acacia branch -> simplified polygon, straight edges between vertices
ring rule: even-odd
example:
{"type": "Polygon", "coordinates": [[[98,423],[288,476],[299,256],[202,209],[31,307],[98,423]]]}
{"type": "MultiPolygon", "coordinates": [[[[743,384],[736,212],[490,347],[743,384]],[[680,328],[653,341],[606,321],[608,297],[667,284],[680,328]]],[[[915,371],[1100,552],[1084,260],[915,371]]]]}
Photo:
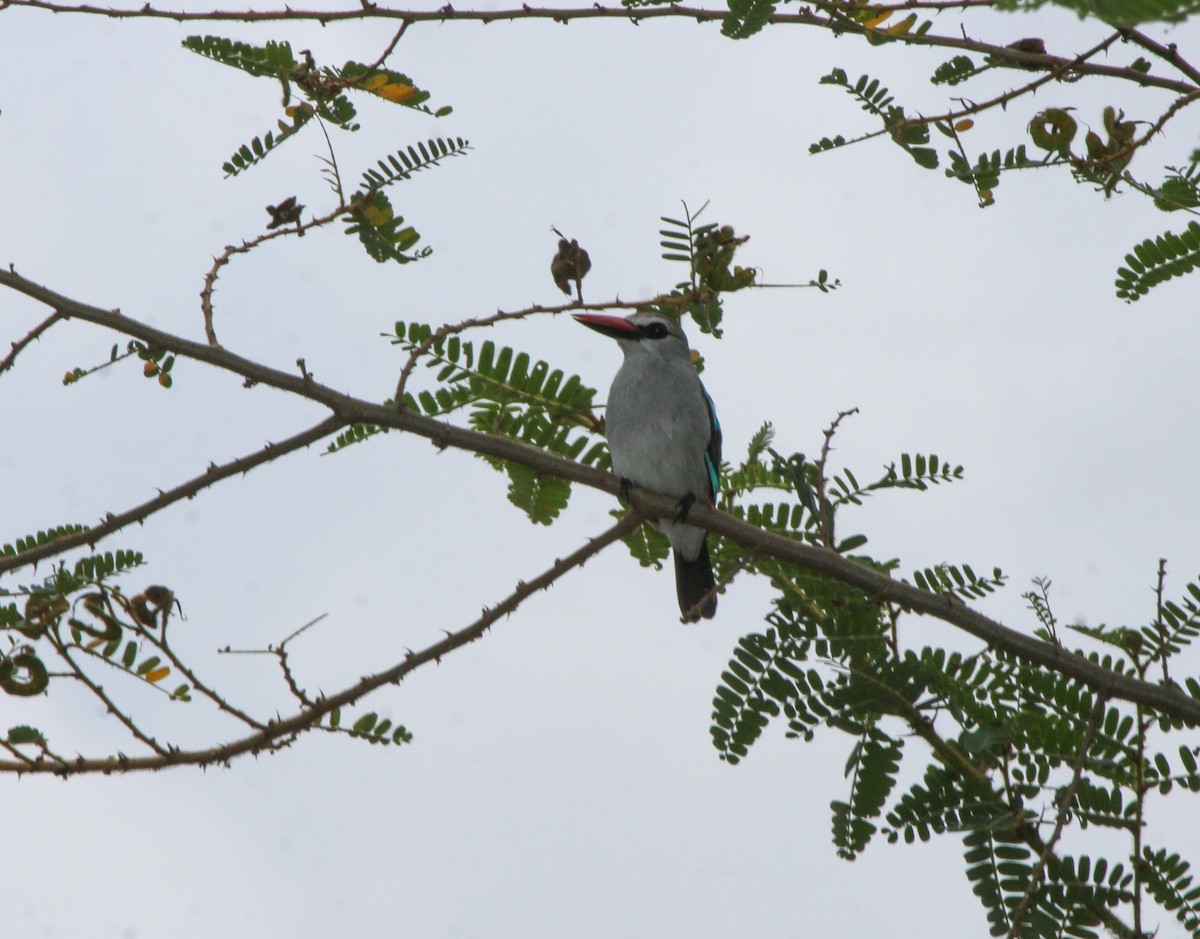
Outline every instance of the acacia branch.
{"type": "MultiPolygon", "coordinates": [[[[62,13],[87,14],[119,19],[134,18],[168,19],[176,22],[195,21],[267,22],[278,21],[329,23],[370,19],[397,19],[415,23],[477,22],[486,24],[504,21],[547,20],[563,24],[578,20],[617,19],[638,23],[658,19],[686,19],[701,23],[719,23],[729,15],[727,9],[710,9],[676,4],[631,9],[598,5],[576,8],[522,7],[497,10],[456,9],[448,4],[436,10],[414,10],[385,7],[367,0],[351,8],[320,11],[294,10],[286,7],[274,10],[215,10],[193,11],[155,7],[149,4],[131,10],[92,5],[62,3],[51,0],[8,0],[0,4],[0,10],[26,8],[62,13]]],[[[773,14],[767,22],[772,25],[808,26],[824,29],[838,35],[883,36],[892,42],[977,52],[1011,66],[1051,70],[1070,67],[1075,57],[1026,52],[961,36],[910,33],[896,36],[868,27],[847,16],[842,6],[827,4],[828,14],[823,15],[803,6],[794,12],[773,14]]],[[[1075,74],[1119,78],[1146,87],[1157,87],[1185,94],[1195,89],[1200,78],[1184,81],[1137,71],[1129,67],[1089,63],[1074,68],[1075,74]]],[[[1186,75],[1190,67],[1169,47],[1160,47],[1161,53],[1141,42],[1144,48],[1164,58],[1186,75]]],[[[930,9],[989,6],[985,3],[928,4],[930,9]]],[[[915,9],[924,7],[918,3],[889,4],[888,9],[915,9]]]]}
{"type": "MultiPolygon", "coordinates": [[[[809,546],[756,527],[699,502],[689,511],[689,523],[729,538],[755,554],[773,557],[863,591],[872,598],[941,620],[996,648],[1080,682],[1099,694],[1129,701],[1193,724],[1200,724],[1200,700],[1177,688],[1152,683],[1107,669],[1083,656],[1008,627],[943,594],[932,593],[887,576],[828,549],[809,546]]],[[[10,271],[0,269],[0,286],[6,286],[72,316],[139,339],[152,345],[310,400],[332,410],[336,424],[371,423],[423,437],[442,450],[448,447],[516,462],[533,470],[616,495],[621,495],[621,485],[612,473],[570,461],[516,440],[456,426],[409,411],[357,399],[308,378],[267,366],[218,347],[176,336],[121,314],[73,300],[10,271]]],[[[669,519],[676,516],[678,498],[632,487],[633,507],[647,517],[669,519]]],[[[6,563],[18,567],[29,552],[6,563]]]]}
{"type": "Polygon", "coordinates": [[[44,759],[14,761],[0,760],[0,771],[23,773],[49,773],[65,777],[81,774],[157,770],[178,766],[224,765],[234,758],[246,754],[255,754],[285,746],[302,733],[316,727],[325,716],[342,707],[352,705],[361,698],[387,684],[397,684],[410,673],[425,664],[436,662],[451,651],[481,638],[496,621],[514,612],[524,600],[544,589],[641,524],[642,516],[631,513],[529,582],[518,582],[516,589],[492,608],[485,608],[473,623],[416,653],[409,652],[401,662],[374,674],[331,696],[324,696],[289,717],[268,722],[262,730],[226,744],[199,750],[160,749],[155,743],[156,754],[150,756],[87,758],[56,762],[44,759]]]}
{"type": "Polygon", "coordinates": [[[30,344],[41,337],[49,328],[63,318],[62,314],[56,311],[32,329],[28,334],[18,341],[11,343],[11,351],[0,363],[0,375],[12,368],[18,355],[30,344]]]}
{"type": "Polygon", "coordinates": [[[1070,815],[1089,752],[1094,741],[1107,705],[1107,699],[1102,695],[1098,695],[1094,704],[1087,723],[1072,770],[1071,780],[1056,800],[1057,815],[1054,828],[1031,871],[1027,888],[1010,921],[1009,939],[1019,939],[1022,923],[1036,896],[1043,879],[1047,863],[1054,854],[1054,848],[1061,836],[1065,825],[1070,815]]]}
{"type": "Polygon", "coordinates": [[[93,546],[101,539],[132,524],[140,522],[177,501],[191,498],[201,491],[226,478],[245,473],[254,468],[330,435],[345,426],[345,422],[335,417],[328,417],[309,429],[277,443],[269,443],[259,450],[220,466],[213,464],[203,473],[167,491],[160,491],[158,496],[120,514],[108,513],[102,522],[75,534],[61,537],[48,543],[11,556],[0,558],[0,575],[26,566],[33,565],[44,559],[84,545],[93,546]]]}

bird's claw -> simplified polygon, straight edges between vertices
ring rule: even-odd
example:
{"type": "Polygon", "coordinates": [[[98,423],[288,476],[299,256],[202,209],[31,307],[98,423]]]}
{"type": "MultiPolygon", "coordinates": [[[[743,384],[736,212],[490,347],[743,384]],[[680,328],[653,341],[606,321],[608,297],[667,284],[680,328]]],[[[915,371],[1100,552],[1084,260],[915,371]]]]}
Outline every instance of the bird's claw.
{"type": "Polygon", "coordinates": [[[677,523],[685,523],[691,507],[695,501],[695,496],[690,493],[679,500],[677,504],[677,513],[674,520],[677,523]]]}

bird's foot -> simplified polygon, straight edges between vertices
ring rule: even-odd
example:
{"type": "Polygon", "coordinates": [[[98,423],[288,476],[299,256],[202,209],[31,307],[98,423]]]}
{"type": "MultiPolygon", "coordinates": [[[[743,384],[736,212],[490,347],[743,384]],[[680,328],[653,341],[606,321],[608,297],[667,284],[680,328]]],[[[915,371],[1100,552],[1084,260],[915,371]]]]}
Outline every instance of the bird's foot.
{"type": "Polygon", "coordinates": [[[628,479],[623,477],[619,479],[620,495],[621,500],[627,504],[631,504],[631,498],[632,482],[628,479]]]}
{"type": "Polygon", "coordinates": [[[689,493],[679,500],[677,504],[677,513],[674,520],[677,524],[686,522],[687,516],[692,506],[695,502],[696,498],[693,494],[689,493]]]}

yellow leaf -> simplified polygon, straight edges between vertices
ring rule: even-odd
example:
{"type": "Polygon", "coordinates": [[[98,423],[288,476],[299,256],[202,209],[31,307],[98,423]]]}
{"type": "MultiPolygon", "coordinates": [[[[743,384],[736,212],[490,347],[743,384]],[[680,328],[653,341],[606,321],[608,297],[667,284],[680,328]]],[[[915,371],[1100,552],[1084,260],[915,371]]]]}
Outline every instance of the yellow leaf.
{"type": "Polygon", "coordinates": [[[962,120],[961,120],[954,124],[954,130],[958,132],[964,132],[970,129],[974,126],[974,120],[967,118],[962,120]]]}
{"type": "Polygon", "coordinates": [[[412,85],[401,83],[390,83],[379,88],[376,93],[387,100],[396,103],[402,103],[416,95],[418,93],[416,88],[412,85]]]}
{"type": "Polygon", "coordinates": [[[165,666],[148,671],[145,675],[146,680],[152,683],[156,683],[166,677],[170,672],[170,668],[165,666]]]}
{"type": "Polygon", "coordinates": [[[900,36],[906,34],[916,22],[917,18],[916,14],[911,14],[903,20],[887,29],[887,33],[892,36],[900,36]]]}
{"type": "Polygon", "coordinates": [[[888,19],[892,14],[892,10],[884,10],[871,18],[864,23],[864,26],[869,29],[873,29],[888,19]]]}
{"type": "Polygon", "coordinates": [[[383,209],[374,205],[367,205],[361,210],[364,217],[368,223],[374,227],[379,227],[391,220],[393,213],[390,209],[383,209]]]}
{"type": "Polygon", "coordinates": [[[364,81],[363,86],[366,90],[374,91],[387,84],[388,80],[387,75],[377,73],[364,81]]]}
{"type": "Polygon", "coordinates": [[[96,649],[100,645],[106,641],[103,637],[99,637],[94,639],[87,643],[86,648],[90,651],[96,649]]]}

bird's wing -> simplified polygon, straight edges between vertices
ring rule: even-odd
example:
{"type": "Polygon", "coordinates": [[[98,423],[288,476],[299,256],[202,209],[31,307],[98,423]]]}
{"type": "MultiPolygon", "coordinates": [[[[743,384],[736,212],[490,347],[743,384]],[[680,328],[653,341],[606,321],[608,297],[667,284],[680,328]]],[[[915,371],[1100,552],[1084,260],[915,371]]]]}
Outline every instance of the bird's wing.
{"type": "Polygon", "coordinates": [[[708,413],[710,426],[710,435],[705,455],[710,484],[710,497],[714,497],[719,485],[719,479],[718,472],[722,455],[722,433],[713,402],[706,389],[701,384],[701,389],[708,413]]]}

